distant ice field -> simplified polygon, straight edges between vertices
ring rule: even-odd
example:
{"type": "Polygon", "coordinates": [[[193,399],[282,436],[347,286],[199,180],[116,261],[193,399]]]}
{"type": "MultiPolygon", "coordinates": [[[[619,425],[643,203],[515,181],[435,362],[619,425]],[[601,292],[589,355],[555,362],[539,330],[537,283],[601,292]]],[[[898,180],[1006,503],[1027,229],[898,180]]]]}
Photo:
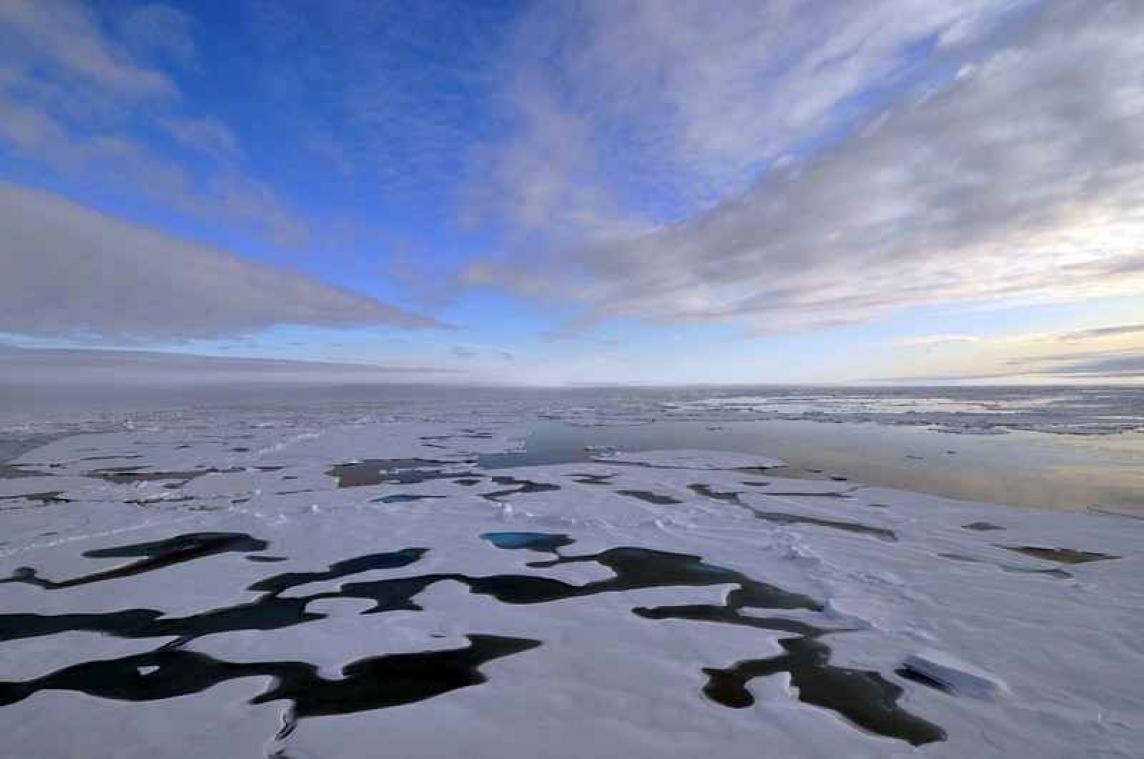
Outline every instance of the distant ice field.
{"type": "Polygon", "coordinates": [[[522,449],[502,458],[490,454],[486,466],[573,462],[590,458],[587,448],[599,446],[631,449],[708,448],[784,458],[800,476],[839,475],[866,483],[992,503],[1077,510],[1106,509],[1144,515],[1144,387],[996,387],[846,388],[764,387],[653,389],[648,388],[520,389],[378,386],[312,387],[280,385],[261,387],[192,384],[181,388],[95,388],[81,407],[69,396],[25,392],[0,408],[0,462],[52,436],[132,425],[165,424],[187,413],[277,414],[296,419],[375,417],[454,420],[514,420],[523,423],[522,449]]]}

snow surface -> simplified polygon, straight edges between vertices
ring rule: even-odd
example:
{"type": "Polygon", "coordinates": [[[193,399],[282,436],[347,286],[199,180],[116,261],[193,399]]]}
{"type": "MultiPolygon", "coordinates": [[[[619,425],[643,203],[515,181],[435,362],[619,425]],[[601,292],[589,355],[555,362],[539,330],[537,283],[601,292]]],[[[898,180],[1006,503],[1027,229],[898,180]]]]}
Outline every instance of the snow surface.
{"type": "Polygon", "coordinates": [[[24,476],[0,479],[0,659],[0,726],[6,755],[43,757],[358,756],[443,757],[723,756],[1136,757],[1144,738],[1144,521],[1109,515],[1015,509],[840,482],[788,478],[740,470],[782,462],[714,451],[620,453],[586,462],[483,471],[474,461],[480,453],[514,450],[524,433],[520,414],[509,412],[395,419],[333,414],[186,414],[129,429],[59,438],[8,463],[24,476]],[[895,737],[869,719],[871,682],[916,729],[895,737]],[[369,466],[374,484],[339,488],[338,465],[369,466]],[[1087,551],[1082,563],[1051,561],[1014,548],[1087,551]],[[766,673],[726,692],[711,684],[754,667],[766,673]],[[541,533],[570,539],[499,538],[488,533],[541,533]],[[829,701],[858,691],[843,707],[829,701]]]}

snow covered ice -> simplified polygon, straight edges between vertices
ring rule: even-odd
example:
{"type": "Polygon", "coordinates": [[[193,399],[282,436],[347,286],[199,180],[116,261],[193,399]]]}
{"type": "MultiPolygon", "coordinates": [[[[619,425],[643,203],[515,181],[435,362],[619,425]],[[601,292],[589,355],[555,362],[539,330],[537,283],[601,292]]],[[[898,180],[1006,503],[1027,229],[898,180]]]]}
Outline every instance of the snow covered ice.
{"type": "Polygon", "coordinates": [[[1008,508],[822,478],[783,477],[782,459],[716,451],[589,452],[574,462],[490,469],[482,458],[519,449],[528,420],[511,408],[481,412],[404,415],[188,412],[115,431],[68,436],[23,452],[0,478],[0,718],[6,756],[226,757],[443,756],[813,757],[1138,756],[1144,730],[1144,559],[1144,520],[1118,515],[1008,508]]]}

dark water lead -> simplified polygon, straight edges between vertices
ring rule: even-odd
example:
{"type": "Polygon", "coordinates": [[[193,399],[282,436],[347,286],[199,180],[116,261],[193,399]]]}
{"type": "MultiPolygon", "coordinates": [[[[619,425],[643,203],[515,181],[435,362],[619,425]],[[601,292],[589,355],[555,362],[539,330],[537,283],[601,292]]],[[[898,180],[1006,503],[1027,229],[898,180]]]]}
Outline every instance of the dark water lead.
{"type": "Polygon", "coordinates": [[[573,481],[580,484],[601,485],[611,485],[610,480],[617,476],[616,473],[603,474],[581,473],[574,473],[565,475],[574,479],[573,481]]]}
{"type": "Polygon", "coordinates": [[[160,700],[202,692],[220,683],[239,678],[271,676],[276,680],[272,687],[249,702],[258,704],[281,700],[291,701],[291,719],[353,713],[413,703],[488,681],[478,667],[493,660],[518,654],[542,645],[539,640],[475,634],[466,636],[470,645],[457,649],[386,655],[357,660],[342,668],[342,679],[328,680],[320,676],[316,665],[295,661],[239,663],[220,660],[201,653],[178,649],[166,649],[114,659],[84,662],[26,682],[0,682],[0,707],[13,704],[44,690],[72,691],[107,699],[136,702],[160,700]]]}
{"type": "Polygon", "coordinates": [[[310,596],[311,601],[321,597],[361,598],[375,601],[376,606],[362,613],[378,613],[396,610],[419,610],[412,599],[429,586],[442,581],[453,581],[466,585],[473,594],[493,597],[503,603],[518,605],[540,604],[607,593],[665,587],[702,587],[727,584],[740,585],[728,595],[737,602],[749,598],[749,605],[761,608],[804,609],[821,612],[823,606],[812,598],[754,580],[736,571],[706,563],[698,556],[631,547],[617,547],[595,554],[579,556],[561,556],[548,560],[530,562],[527,566],[539,569],[574,563],[597,563],[611,570],[614,576],[580,585],[538,575],[506,574],[473,576],[457,573],[432,574],[343,584],[338,591],[310,596]]]}
{"type": "MultiPolygon", "coordinates": [[[[740,586],[728,594],[728,603],[767,608],[822,610],[822,604],[809,596],[791,592],[753,579],[737,571],[705,562],[700,556],[633,547],[617,547],[594,554],[578,556],[560,556],[551,560],[531,562],[529,567],[546,568],[567,564],[590,562],[599,564],[612,571],[614,577],[590,582],[582,586],[574,586],[546,578],[523,577],[528,580],[540,579],[566,586],[563,597],[570,597],[664,587],[702,587],[725,584],[734,584],[740,586]]],[[[536,602],[531,600],[514,600],[508,602],[527,603],[536,602]]],[[[516,595],[510,591],[507,595],[512,598],[516,595]]],[[[497,594],[498,600],[506,600],[497,594]]]]}
{"type": "Polygon", "coordinates": [[[400,568],[418,562],[430,549],[419,547],[412,547],[395,551],[371,554],[331,563],[326,570],[307,572],[292,572],[275,575],[255,582],[247,589],[277,595],[295,587],[315,582],[334,580],[373,570],[400,568]]]}
{"type": "MultiPolygon", "coordinates": [[[[331,592],[299,598],[282,597],[266,594],[251,602],[213,609],[180,617],[169,616],[161,611],[153,609],[128,609],[104,613],[47,615],[35,614],[0,614],[0,641],[14,640],[46,636],[71,631],[99,632],[129,639],[175,638],[180,645],[201,636],[230,632],[257,630],[276,630],[326,618],[324,614],[307,611],[307,605],[314,600],[340,597],[338,593],[331,592]]],[[[395,600],[392,608],[418,608],[407,601],[402,605],[395,600]]]]}
{"type": "MultiPolygon", "coordinates": [[[[781,671],[790,672],[803,701],[830,708],[865,729],[916,743],[940,739],[941,730],[895,706],[901,690],[875,673],[830,666],[828,647],[815,639],[842,630],[826,629],[795,619],[743,615],[741,609],[798,609],[822,611],[821,602],[753,579],[737,571],[704,562],[699,556],[622,546],[592,554],[530,562],[537,569],[591,561],[611,570],[613,577],[577,585],[544,576],[512,574],[481,576],[431,574],[342,584],[338,589],[294,598],[279,594],[305,583],[335,579],[372,569],[401,567],[417,561],[427,549],[411,548],[336,562],[323,571],[281,573],[256,582],[249,589],[264,591],[255,601],[181,617],[168,617],[158,610],[134,609],[98,614],[0,614],[0,641],[46,635],[72,630],[98,631],[126,638],[174,638],[179,646],[198,636],[229,631],[277,629],[324,618],[322,614],[306,611],[309,602],[331,598],[364,598],[375,603],[364,615],[399,610],[420,611],[413,598],[438,581],[455,581],[466,585],[473,594],[490,596],[503,603],[528,605],[648,588],[738,585],[727,594],[725,604],[636,608],[632,612],[646,619],[677,619],[716,622],[790,633],[799,637],[782,643],[788,655],[739,663],[726,670],[705,670],[710,680],[704,694],[727,707],[749,704],[746,685],[751,678],[781,671]]],[[[279,683],[255,702],[287,698],[294,703],[294,718],[323,714],[338,714],[416,701],[483,681],[477,668],[482,662],[540,645],[535,640],[472,635],[469,649],[368,658],[345,667],[345,680],[327,681],[317,676],[314,666],[297,662],[242,664],[223,662],[170,646],[150,654],[77,665],[26,683],[0,683],[0,704],[13,703],[43,689],[74,690],[102,697],[135,700],[163,698],[199,691],[231,678],[271,674],[279,683]],[[159,668],[145,674],[139,668],[159,668]]],[[[573,542],[567,535],[539,533],[490,533],[482,537],[496,545],[518,549],[556,548],[573,542]]]]}
{"type": "Polygon", "coordinates": [[[1063,579],[1068,579],[1072,577],[1070,573],[1059,568],[1038,569],[993,562],[984,559],[957,553],[939,553],[938,556],[951,560],[969,563],[985,564],[995,566],[1006,572],[1021,574],[1038,574],[1063,579]]]}
{"type": "MultiPolygon", "coordinates": [[[[419,560],[426,548],[407,548],[392,552],[366,555],[334,563],[322,571],[284,573],[265,578],[251,585],[248,590],[259,590],[263,593],[253,601],[208,610],[181,617],[169,616],[156,609],[129,609],[104,613],[47,615],[39,614],[0,614],[0,641],[41,637],[69,631],[97,632],[133,639],[172,637],[183,643],[204,635],[251,630],[275,630],[323,619],[326,615],[308,611],[307,605],[316,600],[347,597],[340,591],[327,591],[299,597],[281,597],[283,591],[312,582],[335,579],[370,570],[402,567],[419,560]]],[[[419,610],[411,599],[438,578],[432,576],[421,578],[388,580],[384,590],[376,590],[369,596],[377,605],[373,611],[419,610]]]]}
{"type": "Polygon", "coordinates": [[[839,520],[835,520],[778,512],[762,511],[752,508],[756,518],[784,525],[799,524],[808,524],[855,533],[869,535],[888,542],[897,542],[897,536],[895,532],[886,528],[875,527],[859,523],[839,520]]]}
{"type": "Polygon", "coordinates": [[[977,521],[961,525],[963,529],[975,531],[997,531],[1004,530],[1005,528],[995,524],[985,521],[977,521]]]}
{"type": "Polygon", "coordinates": [[[557,485],[516,478],[509,476],[493,476],[491,479],[494,484],[511,487],[504,489],[482,494],[482,497],[488,500],[495,501],[507,496],[514,495],[555,491],[561,489],[557,485]]]}
{"type": "MultiPolygon", "coordinates": [[[[26,493],[13,495],[0,496],[0,501],[18,501],[23,500],[41,506],[45,506],[55,503],[70,503],[72,500],[62,496],[64,491],[47,491],[43,492],[26,493]]],[[[27,506],[0,506],[0,511],[5,510],[17,510],[27,508],[27,506]]]]}
{"type": "Polygon", "coordinates": [[[454,439],[491,439],[495,436],[490,432],[486,432],[475,430],[464,430],[458,433],[450,434],[432,435],[420,436],[419,439],[423,441],[438,441],[454,439]]]}
{"type": "Polygon", "coordinates": [[[51,473],[25,468],[32,465],[0,464],[0,479],[13,479],[31,477],[41,477],[52,476],[51,473]]]}
{"type": "Polygon", "coordinates": [[[161,540],[86,551],[83,556],[91,558],[144,557],[138,561],[62,581],[47,580],[38,576],[35,570],[29,567],[18,567],[9,578],[0,579],[0,583],[24,583],[50,590],[62,589],[102,581],[132,576],[211,555],[226,552],[254,552],[266,549],[270,544],[243,533],[215,532],[185,534],[161,540]]]}
{"type": "Polygon", "coordinates": [[[239,473],[245,471],[243,467],[234,467],[225,469],[209,468],[184,471],[140,471],[138,467],[114,467],[92,470],[86,473],[87,477],[99,479],[115,484],[124,484],[148,481],[178,481],[177,487],[181,486],[194,479],[208,474],[225,473],[239,473]]]}
{"type": "Polygon", "coordinates": [[[847,492],[839,491],[820,491],[816,492],[794,491],[768,491],[762,495],[781,497],[787,497],[812,498],[816,497],[838,499],[849,499],[854,497],[847,492]]]}
{"type": "Polygon", "coordinates": [[[945,693],[954,694],[953,689],[946,683],[912,667],[908,663],[894,670],[895,674],[904,679],[915,682],[945,693]]]}
{"type": "Polygon", "coordinates": [[[763,659],[741,661],[726,669],[703,669],[709,680],[703,689],[705,695],[720,704],[734,708],[744,708],[753,704],[755,700],[746,687],[751,680],[784,672],[789,673],[792,687],[797,688],[799,700],[837,712],[858,726],[877,734],[906,741],[915,746],[945,740],[946,734],[942,728],[899,707],[897,702],[903,692],[901,687],[885,679],[877,672],[833,666],[829,664],[830,649],[822,642],[811,637],[785,638],[779,641],[786,654],[763,659]]]}
{"type": "MultiPolygon", "coordinates": [[[[753,678],[784,672],[789,673],[801,701],[833,710],[860,727],[882,735],[907,741],[914,745],[944,740],[945,732],[939,727],[902,709],[897,704],[903,690],[876,672],[839,667],[829,664],[830,648],[817,638],[846,630],[822,628],[796,619],[744,615],[742,609],[798,609],[822,610],[822,605],[812,599],[748,578],[733,571],[700,562],[688,562],[680,555],[668,555],[667,567],[661,566],[669,575],[680,571],[698,581],[696,571],[740,583],[740,587],[728,594],[724,605],[690,605],[634,608],[633,613],[643,618],[656,620],[671,619],[712,622],[791,633],[799,637],[779,640],[786,653],[778,657],[740,662],[727,669],[704,668],[709,680],[702,693],[717,703],[732,708],[746,707],[755,702],[746,686],[753,678]]],[[[635,578],[624,572],[625,561],[602,561],[630,584],[635,578]]],[[[549,566],[569,561],[557,559],[551,562],[537,562],[530,566],[549,566]]],[[[683,578],[672,577],[674,585],[683,578]]]]}
{"type": "Polygon", "coordinates": [[[681,501],[673,497],[656,493],[651,491],[634,489],[620,489],[613,492],[621,495],[633,498],[649,503],[657,505],[669,505],[681,503],[681,501]]]}
{"type": "Polygon", "coordinates": [[[683,605],[633,609],[636,615],[646,619],[703,621],[791,633],[799,637],[781,639],[779,643],[787,654],[762,659],[741,661],[726,669],[703,668],[708,681],[703,690],[704,696],[728,708],[746,708],[755,702],[747,687],[753,678],[788,672],[801,701],[833,710],[858,726],[883,736],[905,740],[914,745],[943,740],[946,735],[941,728],[897,706],[902,689],[875,672],[838,667],[829,663],[831,650],[819,637],[848,630],[824,628],[798,620],[778,617],[759,617],[740,613],[747,608],[773,608],[791,603],[785,591],[753,583],[731,592],[723,605],[683,605]]]}
{"type": "Polygon", "coordinates": [[[1083,551],[1066,548],[1051,548],[1032,546],[997,546],[1010,551],[1050,561],[1055,561],[1067,564],[1079,564],[1102,560],[1119,559],[1119,556],[1103,553],[1083,551]]]}
{"type": "Polygon", "coordinates": [[[740,609],[751,605],[741,603],[738,607],[701,604],[652,607],[638,607],[632,610],[635,615],[645,619],[658,620],[672,619],[677,620],[712,622],[772,631],[793,633],[800,636],[815,637],[831,632],[846,632],[846,629],[828,629],[798,620],[780,617],[764,617],[741,614],[740,609]]]}
{"type": "Polygon", "coordinates": [[[735,504],[741,504],[740,491],[716,491],[709,485],[702,483],[693,483],[688,485],[688,489],[697,494],[710,499],[735,504]]]}

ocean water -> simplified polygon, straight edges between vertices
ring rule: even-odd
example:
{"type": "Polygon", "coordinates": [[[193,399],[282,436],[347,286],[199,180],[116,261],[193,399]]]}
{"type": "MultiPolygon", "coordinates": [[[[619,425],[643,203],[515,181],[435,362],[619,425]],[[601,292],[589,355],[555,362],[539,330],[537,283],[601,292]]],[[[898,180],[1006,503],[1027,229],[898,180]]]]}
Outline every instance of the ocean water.
{"type": "Polygon", "coordinates": [[[552,421],[535,424],[526,440],[524,452],[482,456],[482,466],[497,467],[589,461],[595,449],[640,450],[671,449],[711,449],[775,456],[787,462],[798,477],[844,477],[857,482],[971,500],[1035,507],[1076,509],[1105,508],[1144,514],[1144,435],[1134,432],[1080,436],[1021,431],[989,435],[954,435],[923,426],[888,425],[871,422],[832,422],[766,420],[741,422],[664,421],[634,425],[587,427],[552,421]]]}

